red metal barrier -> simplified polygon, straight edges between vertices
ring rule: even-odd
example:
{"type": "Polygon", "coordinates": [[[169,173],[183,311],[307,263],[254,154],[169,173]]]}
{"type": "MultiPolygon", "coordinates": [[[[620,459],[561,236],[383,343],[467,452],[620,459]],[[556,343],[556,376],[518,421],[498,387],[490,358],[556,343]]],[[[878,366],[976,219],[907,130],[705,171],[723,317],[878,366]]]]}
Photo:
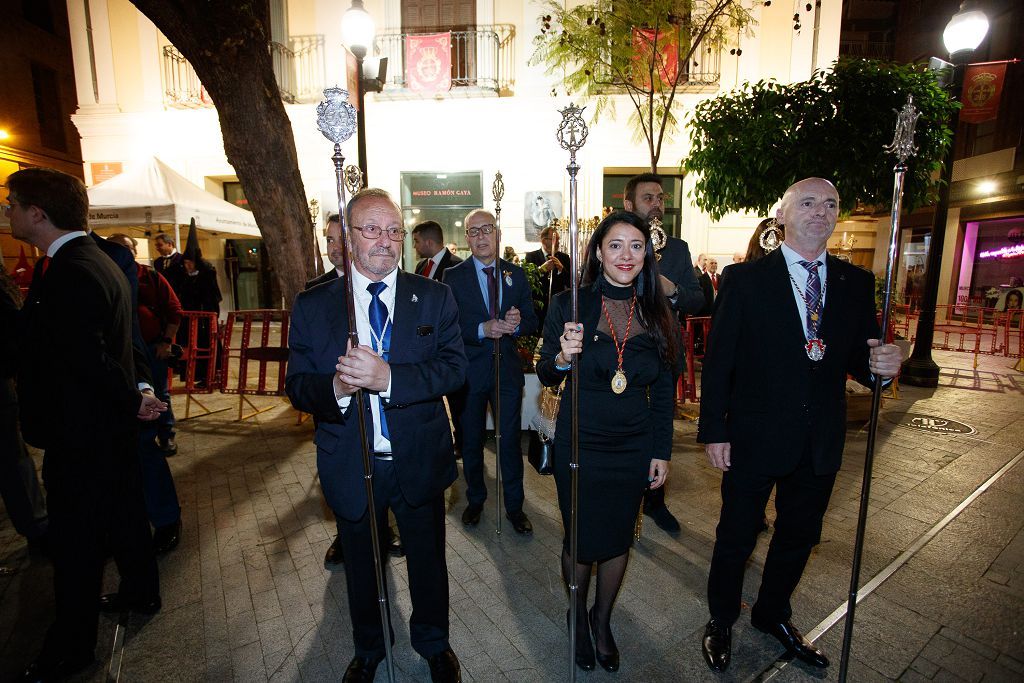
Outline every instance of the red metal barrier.
{"type": "Polygon", "coordinates": [[[239,395],[239,420],[244,420],[274,407],[258,408],[247,397],[252,395],[281,396],[285,395],[285,379],[288,355],[288,336],[289,314],[287,310],[262,309],[258,310],[237,311],[229,313],[223,336],[223,362],[221,372],[221,392],[239,395]],[[255,411],[244,416],[244,404],[248,404],[255,411]]]}
{"type": "Polygon", "coordinates": [[[174,387],[175,369],[168,369],[168,388],[172,394],[186,393],[186,403],[185,418],[189,418],[192,404],[197,404],[207,414],[213,412],[194,396],[198,394],[212,394],[219,386],[219,374],[217,370],[218,351],[220,336],[217,314],[212,312],[183,311],[177,339],[181,341],[182,355],[179,363],[184,363],[184,381],[183,386],[174,387]]]}
{"type": "MultiPolygon", "coordinates": [[[[699,401],[697,394],[696,381],[696,362],[703,359],[704,353],[704,347],[707,343],[711,325],[711,319],[709,316],[687,318],[685,335],[686,342],[686,363],[685,386],[680,388],[684,399],[695,403],[699,401]]],[[[685,380],[680,376],[680,384],[685,380]]]]}

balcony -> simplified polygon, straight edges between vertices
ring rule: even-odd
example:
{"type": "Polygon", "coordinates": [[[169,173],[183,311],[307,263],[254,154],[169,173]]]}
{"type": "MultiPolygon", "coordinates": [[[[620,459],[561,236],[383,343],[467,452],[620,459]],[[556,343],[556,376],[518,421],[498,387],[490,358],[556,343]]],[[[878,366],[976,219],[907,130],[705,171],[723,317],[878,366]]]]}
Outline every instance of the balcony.
{"type": "Polygon", "coordinates": [[[406,81],[406,37],[423,33],[388,33],[377,36],[375,43],[376,55],[388,58],[388,78],[383,92],[376,96],[380,99],[413,99],[441,97],[478,97],[510,95],[514,84],[514,49],[515,27],[510,24],[497,24],[464,31],[451,31],[451,89],[446,93],[419,93],[408,89],[406,81]]]}
{"type": "MultiPolygon", "coordinates": [[[[288,46],[274,42],[268,44],[276,79],[283,101],[290,103],[310,102],[319,99],[325,80],[324,35],[291,36],[288,46]]],[[[162,50],[162,69],[165,105],[174,108],[191,108],[212,107],[213,103],[191,65],[173,45],[165,45],[162,50]]]]}
{"type": "MultiPolygon", "coordinates": [[[[709,37],[697,44],[688,62],[683,62],[685,50],[681,50],[678,56],[682,73],[676,89],[677,94],[714,91],[718,88],[721,76],[721,66],[722,50],[719,43],[709,37]]],[[[604,95],[622,94],[626,91],[612,76],[611,68],[607,67],[605,71],[597,71],[594,76],[594,83],[597,93],[604,95]]],[[[619,72],[629,71],[630,67],[626,65],[619,72]]]]}

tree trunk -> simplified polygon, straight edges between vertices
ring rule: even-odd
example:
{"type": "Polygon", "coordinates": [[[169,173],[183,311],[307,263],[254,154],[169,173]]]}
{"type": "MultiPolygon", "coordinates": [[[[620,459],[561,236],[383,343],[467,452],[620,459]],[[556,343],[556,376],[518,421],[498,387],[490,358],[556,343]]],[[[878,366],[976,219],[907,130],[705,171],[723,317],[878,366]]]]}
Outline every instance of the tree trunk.
{"type": "Polygon", "coordinates": [[[235,0],[210,0],[198,3],[187,0],[131,0],[136,7],[153,22],[192,65],[217,109],[227,158],[239,178],[273,262],[272,268],[288,307],[313,271],[314,253],[309,214],[298,166],[293,134],[276,81],[268,45],[270,40],[268,6],[266,2],[235,0]]]}

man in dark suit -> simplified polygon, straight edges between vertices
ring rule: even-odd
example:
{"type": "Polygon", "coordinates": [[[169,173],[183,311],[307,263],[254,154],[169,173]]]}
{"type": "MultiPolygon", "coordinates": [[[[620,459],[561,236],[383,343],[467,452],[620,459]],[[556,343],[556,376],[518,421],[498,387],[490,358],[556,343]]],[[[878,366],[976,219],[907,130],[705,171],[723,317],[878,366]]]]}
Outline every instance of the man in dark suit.
{"type": "Polygon", "coordinates": [[[702,316],[707,316],[711,315],[714,308],[714,304],[718,288],[717,259],[709,256],[706,260],[706,269],[698,278],[698,282],[703,295],[704,304],[698,314],[702,316]]]}
{"type": "Polygon", "coordinates": [[[131,330],[133,313],[129,286],[123,274],[86,233],[88,199],[84,185],[78,179],[51,169],[33,168],[13,173],[8,180],[10,218],[13,236],[46,252],[48,258],[40,261],[19,322],[18,385],[23,436],[27,442],[44,450],[43,475],[48,495],[49,531],[53,561],[56,615],[39,656],[22,677],[31,681],[64,678],[89,666],[94,658],[103,567],[108,547],[112,550],[122,578],[116,602],[123,609],[152,613],[160,609],[159,582],[144,505],[137,453],[138,419],[154,420],[166,406],[150,393],[141,393],[136,384],[131,330]]]}
{"type": "Polygon", "coordinates": [[[898,374],[901,358],[898,346],[879,344],[872,274],[826,254],[826,243],[836,224],[839,200],[835,187],[825,179],[807,178],[788,188],[775,217],[787,227],[784,246],[755,262],[733,265],[720,293],[703,366],[701,407],[697,441],[704,443],[710,463],[724,472],[721,488],[723,502],[708,583],[710,616],[703,641],[704,659],[714,671],[724,671],[731,659],[731,626],[740,614],[744,567],[762,527],[766,503],[774,485],[777,515],[757,598],[751,610],[751,625],[777,638],[790,654],[816,667],[828,667],[828,658],[793,626],[790,599],[813,547],[819,542],[823,518],[842,457],[846,428],[846,374],[866,385],[898,374]]]}
{"type": "Polygon", "coordinates": [[[386,510],[392,509],[405,542],[413,614],[410,627],[413,648],[428,661],[433,681],[460,681],[459,661],[449,645],[448,582],[445,555],[444,491],[458,476],[443,395],[456,389],[464,381],[466,361],[459,332],[457,308],[449,290],[437,283],[398,270],[405,233],[399,208],[384,190],[366,189],[353,196],[345,210],[352,230],[352,272],[360,346],[346,351],[349,331],[343,277],[299,294],[292,311],[286,390],[294,406],[316,418],[317,465],[325,498],[339,520],[346,567],[346,584],[356,652],[343,679],[348,682],[372,681],[385,651],[376,584],[357,410],[365,411],[367,435],[372,441],[373,488],[379,529],[386,529],[386,510]],[[352,406],[352,397],[358,387],[364,391],[365,406],[352,406]]]}
{"type": "Polygon", "coordinates": [[[416,225],[412,230],[414,248],[417,255],[420,259],[415,268],[415,274],[430,278],[439,282],[443,281],[443,274],[450,267],[462,262],[462,259],[455,255],[445,246],[443,232],[441,225],[435,221],[429,220],[416,225]]]}
{"type": "MultiPolygon", "coordinates": [[[[703,303],[703,296],[693,273],[689,248],[685,241],[672,236],[666,236],[666,243],[659,252],[660,258],[658,262],[662,292],[667,296],[681,323],[687,315],[697,314],[703,303]]],[[[655,218],[663,219],[665,200],[661,177],[651,172],[632,177],[627,183],[624,190],[624,208],[650,221],[655,218]]],[[[665,500],[666,486],[646,490],[644,496],[644,513],[652,518],[660,529],[670,533],[679,533],[680,527],[679,522],[667,507],[665,500]]],[[[681,353],[677,366],[677,373],[682,371],[685,359],[681,353]]]]}
{"type": "Polygon", "coordinates": [[[540,234],[542,248],[534,251],[527,252],[525,259],[527,263],[537,266],[541,274],[541,281],[542,291],[540,295],[534,294],[538,318],[539,329],[543,329],[543,324],[550,301],[553,296],[568,289],[571,284],[571,272],[569,255],[559,251],[559,236],[556,228],[550,226],[543,229],[540,234]]]}
{"type": "Polygon", "coordinates": [[[159,255],[153,262],[154,268],[158,273],[165,277],[179,296],[182,282],[186,275],[183,255],[177,251],[174,237],[165,233],[158,233],[154,238],[154,246],[159,255]]]}
{"type": "Polygon", "coordinates": [[[493,215],[483,210],[469,212],[464,222],[472,257],[447,271],[444,282],[451,288],[459,308],[459,322],[469,364],[465,385],[460,396],[463,470],[467,483],[467,506],[462,515],[464,526],[477,526],[487,496],[483,458],[487,408],[495,405],[494,339],[500,344],[500,416],[501,442],[500,463],[506,515],[519,535],[532,533],[532,525],[523,510],[523,461],[520,442],[521,409],[524,380],[522,362],[515,348],[515,336],[534,334],[538,325],[528,284],[522,268],[496,257],[500,234],[493,215]],[[494,287],[499,294],[494,302],[494,287]]]}
{"type": "Polygon", "coordinates": [[[322,274],[307,281],[304,288],[308,290],[318,285],[335,280],[343,274],[343,242],[341,232],[341,227],[339,215],[335,213],[328,216],[325,232],[328,260],[333,267],[322,274]]]}

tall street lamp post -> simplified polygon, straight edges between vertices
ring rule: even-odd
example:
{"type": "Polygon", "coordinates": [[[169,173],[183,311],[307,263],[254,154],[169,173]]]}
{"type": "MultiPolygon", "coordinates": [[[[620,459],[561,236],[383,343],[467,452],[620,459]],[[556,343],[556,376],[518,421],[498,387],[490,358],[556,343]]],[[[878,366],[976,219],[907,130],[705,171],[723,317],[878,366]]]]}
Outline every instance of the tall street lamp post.
{"type": "Polygon", "coordinates": [[[373,19],[365,9],[362,0],[353,0],[352,6],[345,12],[341,24],[343,45],[355,56],[357,63],[357,77],[356,81],[357,109],[358,165],[362,174],[364,188],[368,187],[366,155],[366,142],[363,73],[363,62],[373,42],[375,29],[373,19]]]}
{"type": "MultiPolygon", "coordinates": [[[[938,386],[939,368],[931,357],[941,262],[947,220],[954,151],[959,120],[959,109],[951,115],[950,122],[953,137],[943,159],[938,201],[935,210],[926,266],[926,276],[913,352],[902,365],[900,381],[914,386],[933,387],[938,386]]],[[[955,99],[959,98],[963,83],[965,68],[977,47],[986,36],[989,26],[988,19],[973,0],[965,0],[944,29],[943,41],[953,63],[953,75],[949,87],[951,96],[955,99]]]]}

